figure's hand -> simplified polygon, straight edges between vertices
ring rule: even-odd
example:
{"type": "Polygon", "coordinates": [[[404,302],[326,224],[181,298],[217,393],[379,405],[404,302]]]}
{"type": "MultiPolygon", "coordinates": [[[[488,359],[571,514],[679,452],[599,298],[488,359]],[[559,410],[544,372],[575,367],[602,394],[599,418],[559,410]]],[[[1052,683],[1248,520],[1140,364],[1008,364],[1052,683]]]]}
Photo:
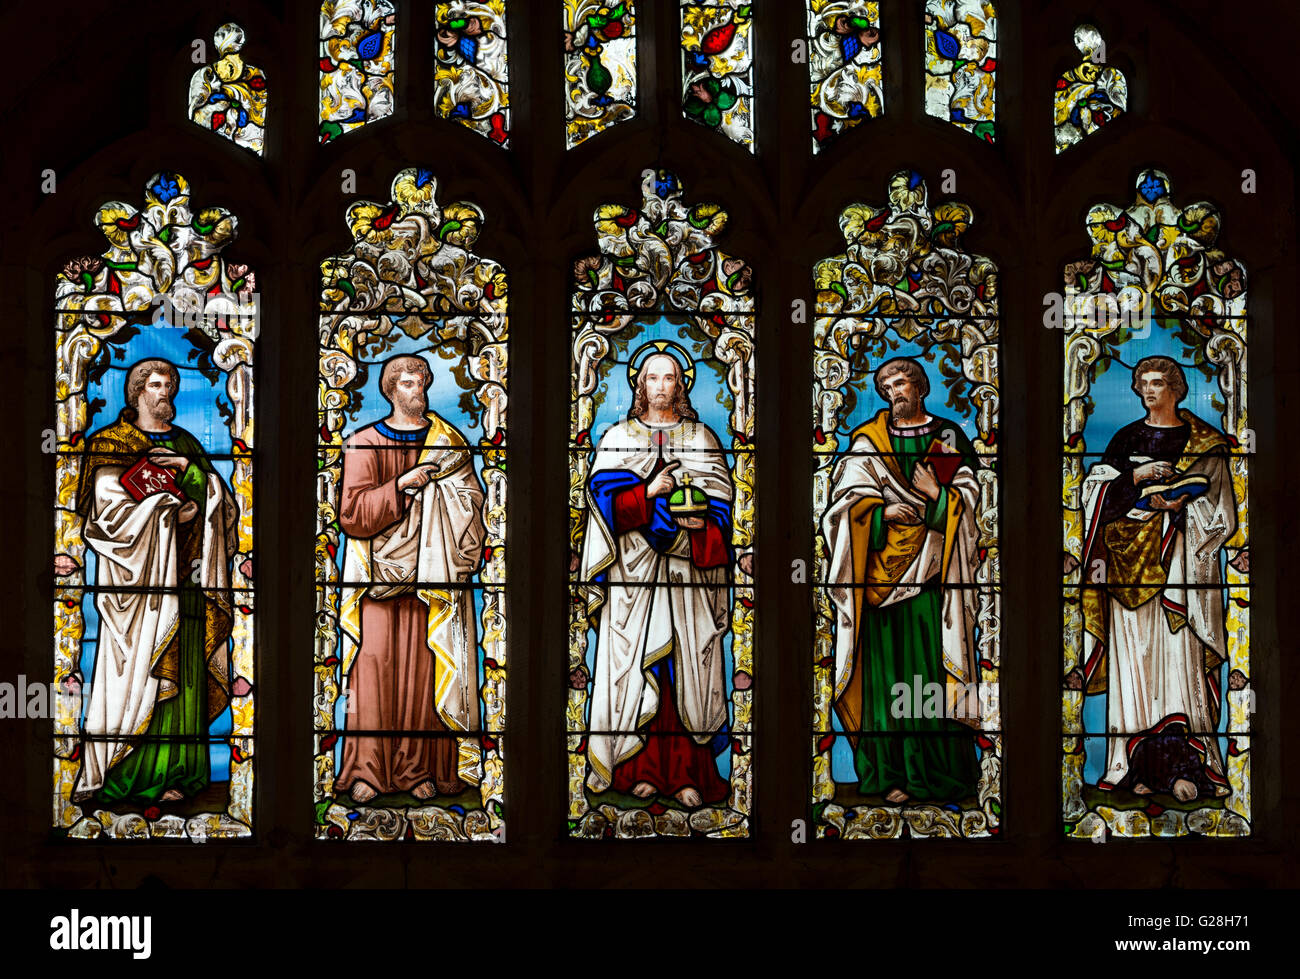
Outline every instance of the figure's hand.
{"type": "Polygon", "coordinates": [[[1162,461],[1156,461],[1137,466],[1133,472],[1133,480],[1136,485],[1156,478],[1168,478],[1174,474],[1175,470],[1171,463],[1162,461]]]}
{"type": "Polygon", "coordinates": [[[573,551],[570,556],[569,569],[570,573],[577,573],[581,564],[580,558],[577,552],[573,551]]]}
{"type": "Polygon", "coordinates": [[[1244,574],[1248,574],[1250,569],[1249,552],[1248,548],[1243,548],[1233,559],[1228,562],[1230,566],[1239,572],[1244,574]]]}
{"type": "Polygon", "coordinates": [[[938,499],[941,488],[933,468],[927,464],[919,463],[914,468],[912,483],[916,490],[932,501],[938,499]]]}
{"type": "Polygon", "coordinates": [[[672,474],[674,470],[680,466],[680,462],[673,462],[668,464],[647,484],[646,493],[647,498],[653,498],[671,493],[677,484],[672,474]]]}
{"type": "Polygon", "coordinates": [[[436,471],[436,467],[432,464],[425,464],[416,466],[399,477],[396,484],[399,491],[418,490],[425,486],[432,478],[436,471]]]}
{"type": "Polygon", "coordinates": [[[1079,560],[1069,553],[1065,551],[1063,562],[1063,575],[1069,575],[1080,566],[1079,560]]]}
{"type": "Polygon", "coordinates": [[[703,530],[707,524],[703,517],[679,517],[674,518],[679,527],[688,530],[703,530]]]}
{"type": "Polygon", "coordinates": [[[884,508],[884,520],[888,523],[911,525],[918,525],[923,522],[921,516],[913,505],[905,503],[889,504],[884,508]]]}
{"type": "Polygon", "coordinates": [[[1166,499],[1162,494],[1156,494],[1149,498],[1149,502],[1153,509],[1175,512],[1180,512],[1187,502],[1188,497],[1184,496],[1171,501],[1166,499]]]}
{"type": "Polygon", "coordinates": [[[754,569],[754,555],[752,551],[741,555],[738,561],[739,566],[743,573],[750,577],[753,577],[754,569]]]}
{"type": "Polygon", "coordinates": [[[148,457],[156,464],[183,472],[190,464],[190,460],[185,456],[168,449],[160,447],[149,451],[148,457]]]}
{"type": "Polygon", "coordinates": [[[54,562],[54,568],[56,576],[65,576],[73,574],[79,567],[78,563],[71,556],[64,554],[55,555],[54,562]]]}
{"type": "Polygon", "coordinates": [[[178,512],[178,520],[182,523],[187,523],[194,519],[199,513],[199,505],[192,500],[187,500],[178,512]]]}

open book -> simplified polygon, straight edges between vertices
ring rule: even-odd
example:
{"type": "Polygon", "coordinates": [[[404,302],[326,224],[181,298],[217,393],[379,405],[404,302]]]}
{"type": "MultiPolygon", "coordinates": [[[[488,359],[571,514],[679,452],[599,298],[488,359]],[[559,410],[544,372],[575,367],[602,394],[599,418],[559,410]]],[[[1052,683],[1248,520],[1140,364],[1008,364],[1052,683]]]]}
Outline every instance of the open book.
{"type": "Polygon", "coordinates": [[[1195,473],[1175,473],[1171,478],[1149,481],[1142,484],[1135,509],[1150,511],[1154,509],[1149,502],[1153,496],[1160,495],[1169,503],[1185,497],[1189,502],[1206,494],[1209,488],[1209,480],[1206,475],[1195,473]]]}

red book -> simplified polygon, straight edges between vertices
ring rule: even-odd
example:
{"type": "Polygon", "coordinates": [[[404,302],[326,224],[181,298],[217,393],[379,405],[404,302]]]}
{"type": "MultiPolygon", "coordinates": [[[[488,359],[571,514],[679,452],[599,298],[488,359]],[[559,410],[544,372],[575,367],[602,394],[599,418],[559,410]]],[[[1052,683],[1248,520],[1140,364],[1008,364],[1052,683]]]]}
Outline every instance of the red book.
{"type": "Polygon", "coordinates": [[[137,503],[150,496],[160,493],[171,493],[183,501],[187,499],[178,486],[175,475],[171,469],[159,465],[144,455],[121,475],[120,481],[123,487],[137,503]]]}
{"type": "Polygon", "coordinates": [[[924,460],[926,464],[932,468],[939,483],[943,485],[950,485],[957,471],[962,464],[962,456],[960,452],[949,448],[945,442],[937,439],[932,443],[924,460]]]}

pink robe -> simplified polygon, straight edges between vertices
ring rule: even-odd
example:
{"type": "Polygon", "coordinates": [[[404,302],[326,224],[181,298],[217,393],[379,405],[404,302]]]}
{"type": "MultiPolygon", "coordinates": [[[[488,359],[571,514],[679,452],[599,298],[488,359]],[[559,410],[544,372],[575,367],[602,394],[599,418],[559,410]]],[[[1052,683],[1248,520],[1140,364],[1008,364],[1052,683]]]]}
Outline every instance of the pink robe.
{"type": "MultiPolygon", "coordinates": [[[[444,794],[462,787],[457,777],[457,740],[451,736],[420,736],[425,732],[448,732],[435,707],[433,658],[426,643],[428,608],[414,593],[407,596],[378,600],[366,596],[362,600],[362,641],[348,678],[349,710],[346,725],[348,730],[421,732],[414,735],[346,735],[336,789],[347,792],[356,780],[364,781],[381,793],[407,791],[432,778],[444,794]]],[[[423,447],[422,442],[396,442],[370,426],[350,438],[354,449],[345,453],[339,520],[345,535],[369,539],[402,519],[414,498],[397,489],[396,480],[415,465],[423,447]],[[392,447],[376,451],[368,446],[392,447]]]]}

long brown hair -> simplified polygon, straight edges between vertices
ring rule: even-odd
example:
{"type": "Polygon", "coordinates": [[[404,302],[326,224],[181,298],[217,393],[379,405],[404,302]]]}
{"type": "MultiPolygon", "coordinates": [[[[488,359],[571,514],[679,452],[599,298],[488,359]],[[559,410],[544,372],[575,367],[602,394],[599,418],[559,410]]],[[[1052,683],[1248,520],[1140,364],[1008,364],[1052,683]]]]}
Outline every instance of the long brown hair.
{"type": "Polygon", "coordinates": [[[691,405],[689,394],[685,384],[682,366],[672,354],[656,353],[647,358],[638,373],[632,406],[628,414],[629,418],[641,419],[648,408],[644,367],[651,360],[658,357],[666,358],[676,366],[676,388],[670,410],[682,418],[697,420],[698,415],[691,405]]]}

